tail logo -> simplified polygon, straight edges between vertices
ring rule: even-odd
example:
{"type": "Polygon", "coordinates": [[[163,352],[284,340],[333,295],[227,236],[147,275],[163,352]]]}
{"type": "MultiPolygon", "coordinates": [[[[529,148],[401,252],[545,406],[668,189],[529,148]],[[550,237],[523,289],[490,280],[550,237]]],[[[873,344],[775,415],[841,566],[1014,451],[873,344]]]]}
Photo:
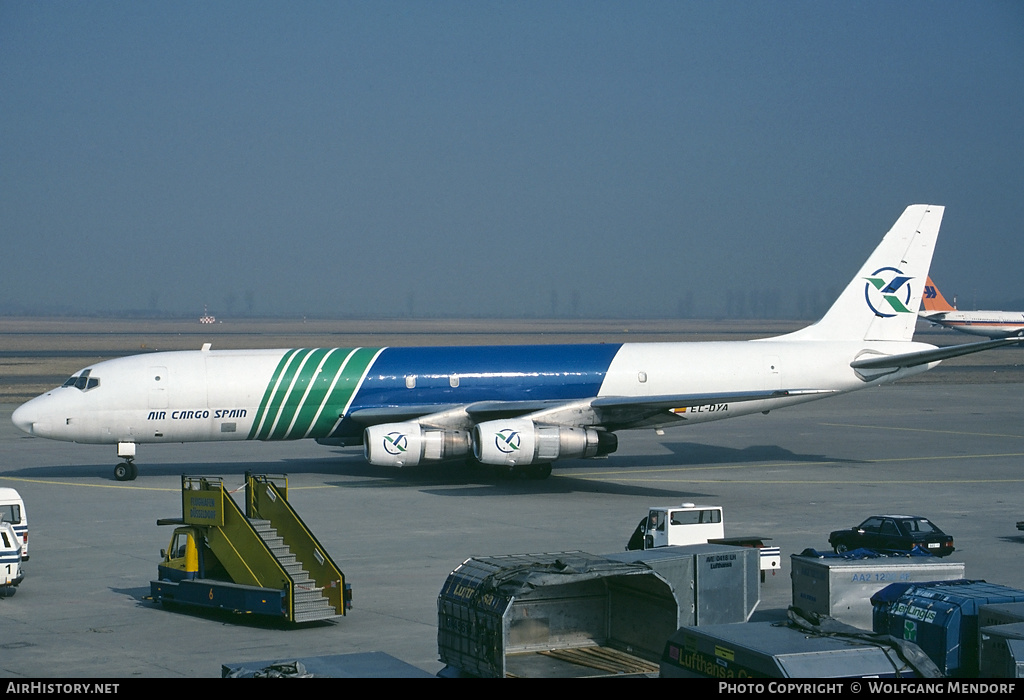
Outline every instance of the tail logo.
{"type": "Polygon", "coordinates": [[[876,315],[885,318],[893,317],[902,313],[913,313],[909,307],[911,295],[911,288],[910,281],[914,278],[904,276],[900,270],[890,267],[883,267],[876,271],[870,277],[866,277],[865,292],[865,299],[868,306],[876,315]]]}
{"type": "Polygon", "coordinates": [[[924,288],[924,298],[931,299],[937,299],[937,292],[936,288],[932,285],[926,285],[924,288]]]}

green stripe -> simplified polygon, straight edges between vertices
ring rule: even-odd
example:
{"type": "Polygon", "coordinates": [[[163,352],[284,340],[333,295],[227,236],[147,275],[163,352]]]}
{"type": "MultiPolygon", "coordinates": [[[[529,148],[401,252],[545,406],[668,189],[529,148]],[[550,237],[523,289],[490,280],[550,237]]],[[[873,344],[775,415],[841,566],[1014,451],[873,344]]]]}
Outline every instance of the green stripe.
{"type": "Polygon", "coordinates": [[[300,362],[295,363],[295,370],[288,385],[279,409],[277,421],[273,426],[268,439],[276,440],[283,439],[287,436],[292,422],[301,407],[308,385],[312,381],[317,368],[328,350],[324,349],[315,349],[306,351],[300,362]]]}
{"type": "Polygon", "coordinates": [[[363,380],[372,362],[379,352],[380,348],[358,348],[349,355],[348,361],[333,387],[329,397],[311,429],[305,435],[309,437],[325,437],[330,434],[349,405],[355,392],[363,380]]]}
{"type": "Polygon", "coordinates": [[[321,361],[319,367],[312,368],[314,372],[314,377],[308,384],[306,392],[292,426],[288,432],[288,437],[305,437],[308,430],[323,406],[333,383],[350,355],[352,351],[345,349],[333,349],[321,361]]]}
{"type": "Polygon", "coordinates": [[[309,353],[310,349],[296,349],[290,356],[273,383],[272,392],[266,404],[266,409],[262,424],[255,438],[263,440],[270,439],[273,430],[281,418],[281,412],[295,376],[302,361],[309,353]]]}
{"type": "Polygon", "coordinates": [[[332,432],[347,408],[373,360],[379,352],[379,348],[298,349],[287,352],[275,370],[268,385],[249,434],[250,439],[270,440],[328,436],[332,432]]]}
{"type": "Polygon", "coordinates": [[[299,350],[292,349],[284,354],[278,364],[268,384],[249,433],[248,439],[255,439],[263,432],[262,427],[263,423],[267,418],[267,413],[273,396],[280,380],[285,370],[289,365],[292,359],[299,350]]]}

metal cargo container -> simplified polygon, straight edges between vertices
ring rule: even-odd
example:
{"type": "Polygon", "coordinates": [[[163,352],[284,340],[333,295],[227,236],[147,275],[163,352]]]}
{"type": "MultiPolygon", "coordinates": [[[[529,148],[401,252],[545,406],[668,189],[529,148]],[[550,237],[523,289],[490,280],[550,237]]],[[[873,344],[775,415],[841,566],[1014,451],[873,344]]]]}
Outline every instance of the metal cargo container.
{"type": "MultiPolygon", "coordinates": [[[[979,677],[988,678],[1024,678],[1024,622],[1015,622],[981,627],[979,631],[979,677]]],[[[1000,606],[984,606],[985,609],[1000,606]]]]}
{"type": "Polygon", "coordinates": [[[871,596],[889,584],[954,580],[964,578],[964,563],[943,561],[935,557],[905,556],[880,556],[868,558],[850,559],[835,555],[809,556],[811,555],[791,555],[792,606],[805,611],[828,616],[864,630],[872,630],[872,611],[871,596]]]}
{"type": "Polygon", "coordinates": [[[1021,622],[1024,622],[1024,603],[1007,603],[1003,604],[994,604],[984,605],[980,607],[978,615],[978,623],[980,628],[1021,622]]]}
{"type": "Polygon", "coordinates": [[[982,581],[963,580],[909,585],[893,584],[878,592],[872,599],[874,607],[874,631],[915,642],[932,660],[946,677],[976,677],[979,671],[978,626],[978,614],[982,605],[1024,602],[1024,591],[982,581]]]}
{"type": "Polygon", "coordinates": [[[666,643],[660,666],[660,676],[665,677],[738,678],[808,678],[913,677],[916,672],[895,653],[875,641],[812,635],[806,630],[768,622],[680,628],[666,643]]]}
{"type": "Polygon", "coordinates": [[[438,597],[438,647],[440,660],[447,665],[443,675],[462,674],[489,677],[521,676],[544,677],[637,674],[654,675],[666,639],[679,627],[700,619],[744,621],[758,603],[758,551],[749,548],[697,545],[606,556],[575,552],[469,558],[449,575],[438,597]]]}
{"type": "Polygon", "coordinates": [[[677,603],[678,617],[675,627],[743,622],[750,618],[760,601],[760,552],[754,548],[717,544],[698,544],[694,545],[664,547],[651,550],[626,552],[606,555],[609,560],[631,563],[642,563],[660,575],[673,585],[673,594],[677,603]]]}

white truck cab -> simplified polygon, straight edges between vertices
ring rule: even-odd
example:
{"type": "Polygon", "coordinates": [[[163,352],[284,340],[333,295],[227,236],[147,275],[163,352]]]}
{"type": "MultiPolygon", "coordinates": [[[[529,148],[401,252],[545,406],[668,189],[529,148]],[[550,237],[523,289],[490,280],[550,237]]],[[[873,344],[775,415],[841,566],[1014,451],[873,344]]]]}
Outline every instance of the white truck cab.
{"type": "Polygon", "coordinates": [[[678,506],[656,507],[650,508],[647,520],[645,538],[645,549],[667,546],[701,544],[706,543],[710,540],[724,538],[724,528],[722,508],[718,506],[699,506],[692,503],[684,503],[678,506]]]}
{"type": "Polygon", "coordinates": [[[723,510],[721,506],[699,505],[692,503],[683,503],[677,506],[651,507],[645,519],[640,522],[627,544],[626,550],[644,550],[662,547],[713,543],[758,548],[762,583],[766,572],[771,571],[774,576],[781,568],[781,549],[764,543],[771,538],[757,537],[725,537],[723,510]]]}

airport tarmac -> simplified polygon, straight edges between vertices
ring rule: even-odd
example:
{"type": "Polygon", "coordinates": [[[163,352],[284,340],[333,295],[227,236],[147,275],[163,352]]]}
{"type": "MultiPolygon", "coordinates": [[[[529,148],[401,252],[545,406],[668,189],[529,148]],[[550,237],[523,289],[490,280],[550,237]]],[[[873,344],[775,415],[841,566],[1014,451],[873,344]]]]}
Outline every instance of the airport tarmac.
{"type": "MultiPolygon", "coordinates": [[[[793,328],[762,322],[673,322],[521,322],[347,322],[222,324],[211,330],[198,324],[0,319],[0,485],[18,488],[27,503],[31,533],[25,581],[15,596],[0,599],[0,678],[94,678],[219,677],[222,664],[380,651],[432,674],[438,671],[436,598],[449,572],[470,556],[581,550],[600,555],[620,551],[649,506],[692,501],[724,505],[727,536],[769,536],[783,551],[783,571],[765,582],[755,619],[782,618],[791,598],[788,556],[809,547],[826,549],[828,532],[887,510],[927,515],[956,538],[955,560],[965,562],[967,577],[1024,588],[1023,535],[1014,528],[1024,517],[1024,400],[1024,350],[1010,348],[958,358],[907,382],[750,417],[667,430],[620,432],[620,450],[606,459],[560,461],[547,481],[509,481],[461,464],[386,470],[366,464],[359,449],[326,448],[310,442],[139,445],[139,480],[114,482],[115,448],[54,442],[22,435],[9,420],[16,403],[59,383],[73,370],[117,353],[195,347],[211,339],[218,347],[682,340],[761,337],[793,328]],[[344,572],[354,591],[354,608],[339,620],[292,629],[234,616],[163,610],[145,599],[172,528],[156,526],[156,518],[180,516],[180,475],[222,476],[230,487],[241,487],[244,471],[288,475],[291,501],[344,572]]],[[[919,339],[940,344],[971,341],[956,334],[925,331],[919,339]]]]}
{"type": "Polygon", "coordinates": [[[809,547],[827,549],[827,533],[883,511],[925,514],[956,538],[955,561],[964,561],[968,578],[1024,588],[1024,538],[1014,525],[1024,518],[1024,384],[933,383],[886,386],[761,415],[669,430],[660,437],[650,430],[620,433],[620,451],[606,459],[561,461],[547,481],[505,481],[463,466],[389,470],[367,466],[358,449],[325,448],[311,441],[139,446],[140,479],[129,484],[113,481],[114,448],[53,442],[22,435],[10,422],[11,404],[0,405],[0,485],[19,489],[29,510],[31,555],[25,580],[16,596],[1,599],[0,676],[11,678],[98,678],[219,677],[221,664],[372,651],[384,652],[432,674],[437,672],[436,597],[449,572],[470,556],[579,550],[600,554],[620,551],[649,505],[689,501],[722,504],[726,513],[726,535],[764,535],[783,550],[783,571],[765,582],[755,620],[782,617],[791,598],[788,556],[809,547]],[[161,548],[167,545],[172,529],[156,527],[156,518],[180,516],[180,474],[223,476],[229,486],[241,486],[244,471],[288,474],[291,501],[345,573],[354,590],[354,607],[344,619],[291,629],[227,616],[163,610],[146,600],[161,548]]]}

